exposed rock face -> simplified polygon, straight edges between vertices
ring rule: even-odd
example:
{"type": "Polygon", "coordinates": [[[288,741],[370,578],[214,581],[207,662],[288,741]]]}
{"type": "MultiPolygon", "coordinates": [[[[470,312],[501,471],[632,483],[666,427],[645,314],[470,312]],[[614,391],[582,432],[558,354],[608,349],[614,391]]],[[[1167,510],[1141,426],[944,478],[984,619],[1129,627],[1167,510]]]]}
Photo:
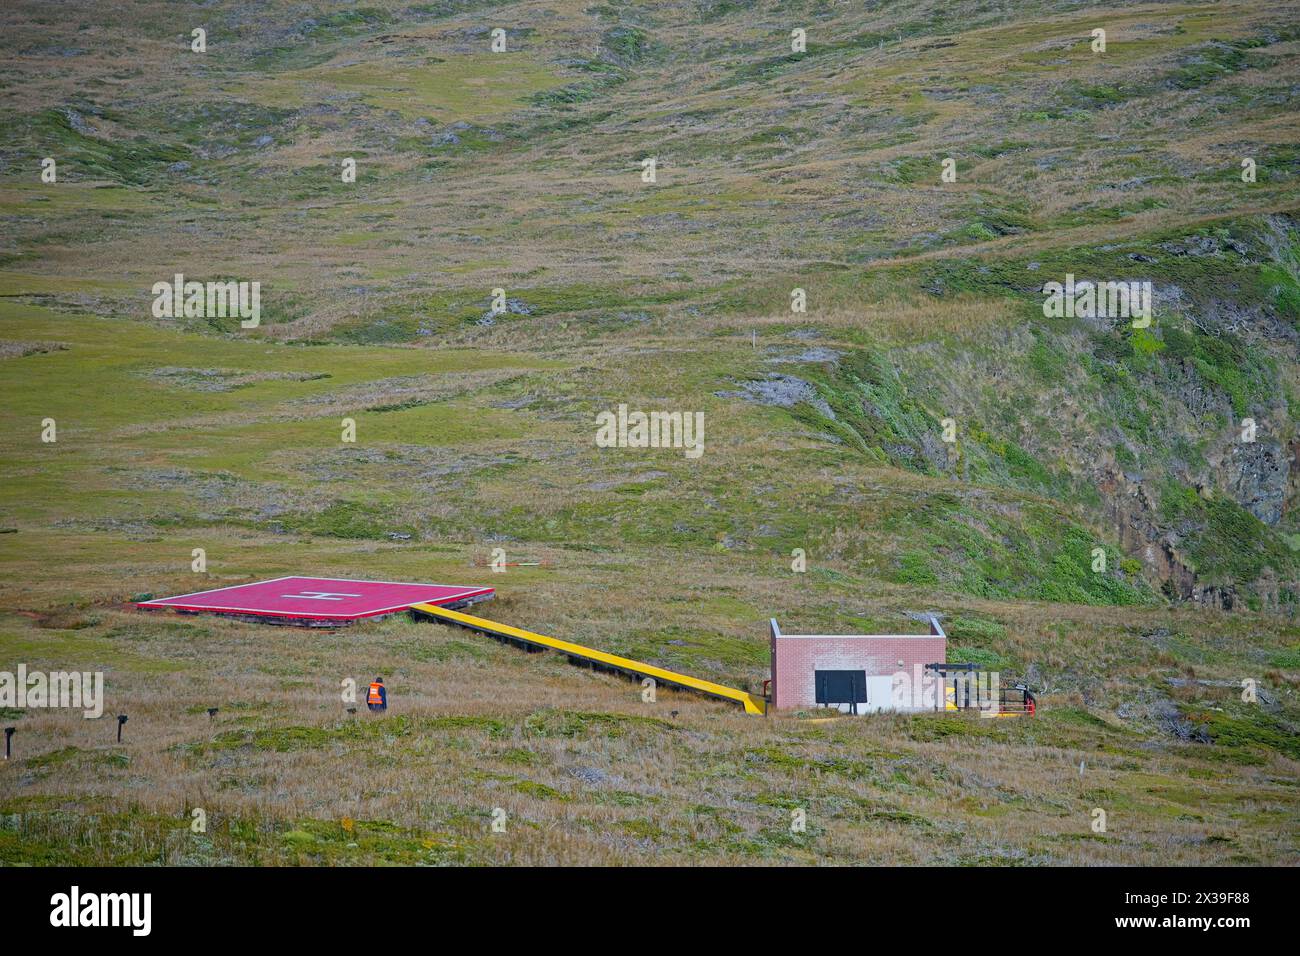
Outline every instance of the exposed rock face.
{"type": "MultiPolygon", "coordinates": [[[[1153,395],[1167,412],[1166,426],[1188,444],[1187,454],[1175,454],[1159,475],[1126,474],[1107,451],[1090,462],[1086,457],[1075,459],[1075,467],[1093,476],[1101,493],[1106,516],[1126,551],[1141,558],[1147,575],[1160,581],[1170,596],[1214,608],[1229,609],[1245,603],[1276,609],[1298,589],[1290,568],[1266,564],[1248,580],[1229,580],[1222,571],[1211,581],[1179,547],[1189,546],[1199,529],[1192,523],[1171,527],[1160,510],[1161,482],[1168,477],[1197,490],[1204,499],[1235,502],[1265,525],[1276,529],[1300,502],[1300,440],[1281,386],[1271,396],[1254,393],[1247,408],[1223,386],[1226,363],[1207,372],[1203,354],[1177,359],[1167,353],[1157,372],[1143,378],[1140,388],[1153,395]]],[[[1300,327],[1267,300],[1241,304],[1229,295],[1198,300],[1176,284],[1157,286],[1155,300],[1158,313],[1207,340],[1234,341],[1292,360],[1300,350],[1300,327]]],[[[1195,259],[1241,258],[1294,272],[1292,246],[1295,222],[1274,216],[1254,239],[1243,241],[1225,236],[1199,235],[1160,244],[1167,256],[1195,259]]],[[[1223,540],[1223,550],[1235,543],[1223,540]]]]}
{"type": "MultiPolygon", "coordinates": [[[[1141,478],[1124,472],[1112,462],[1100,463],[1097,480],[1107,522],[1114,528],[1123,551],[1140,557],[1147,575],[1159,581],[1170,597],[1211,608],[1230,611],[1243,600],[1237,590],[1244,585],[1264,609],[1280,608],[1282,590],[1296,591],[1297,582],[1280,582],[1275,570],[1267,567],[1259,577],[1249,582],[1207,582],[1200,579],[1190,561],[1179,551],[1179,529],[1166,527],[1160,522],[1157,502],[1141,478]]],[[[1282,517],[1288,497],[1294,493],[1298,469],[1293,465],[1300,442],[1294,441],[1285,446],[1278,443],[1241,444],[1233,449],[1214,471],[1220,479],[1212,486],[1198,483],[1205,494],[1226,493],[1266,524],[1275,525],[1282,517]]]]}
{"type": "Polygon", "coordinates": [[[740,398],[759,404],[790,408],[804,402],[811,405],[828,419],[835,419],[835,413],[809,382],[791,375],[769,373],[766,379],[742,383],[741,391],[721,391],[714,393],[720,397],[740,398]]]}
{"type": "Polygon", "coordinates": [[[1177,533],[1161,528],[1157,520],[1157,503],[1140,479],[1126,474],[1111,462],[1102,464],[1097,486],[1102,495],[1106,518],[1115,529],[1123,551],[1140,556],[1146,572],[1165,584],[1169,591],[1183,599],[1190,599],[1196,590],[1196,575],[1177,549],[1177,533]]]}
{"type": "Polygon", "coordinates": [[[1288,475],[1285,511],[1290,512],[1300,500],[1300,438],[1292,438],[1287,444],[1287,454],[1290,465],[1288,475]]]}
{"type": "Polygon", "coordinates": [[[1282,519],[1292,482],[1294,443],[1284,444],[1278,441],[1257,441],[1250,443],[1239,442],[1232,444],[1215,469],[1219,485],[1236,501],[1266,524],[1275,526],[1282,519]]]}

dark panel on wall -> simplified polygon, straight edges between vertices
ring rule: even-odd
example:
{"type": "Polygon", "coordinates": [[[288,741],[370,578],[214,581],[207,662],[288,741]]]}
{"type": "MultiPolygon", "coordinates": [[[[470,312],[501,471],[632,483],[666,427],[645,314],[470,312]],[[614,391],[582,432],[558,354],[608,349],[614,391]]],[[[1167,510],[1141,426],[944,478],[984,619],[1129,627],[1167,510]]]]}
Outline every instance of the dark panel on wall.
{"type": "Polygon", "coordinates": [[[854,704],[867,702],[865,670],[815,670],[815,699],[817,704],[854,704]]]}

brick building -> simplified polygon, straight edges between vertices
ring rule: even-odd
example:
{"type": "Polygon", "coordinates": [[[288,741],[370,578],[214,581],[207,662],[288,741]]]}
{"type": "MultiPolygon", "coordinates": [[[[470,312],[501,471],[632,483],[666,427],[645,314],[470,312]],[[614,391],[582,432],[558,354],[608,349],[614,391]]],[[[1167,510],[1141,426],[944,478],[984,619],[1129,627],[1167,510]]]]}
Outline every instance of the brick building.
{"type": "Polygon", "coordinates": [[[930,616],[929,634],[903,635],[809,635],[783,634],[775,619],[771,619],[771,708],[779,710],[825,706],[852,713],[892,710],[910,711],[930,709],[922,704],[919,696],[905,695],[902,704],[894,696],[894,675],[901,671],[915,683],[927,664],[946,662],[946,636],[937,618],[930,616]]]}

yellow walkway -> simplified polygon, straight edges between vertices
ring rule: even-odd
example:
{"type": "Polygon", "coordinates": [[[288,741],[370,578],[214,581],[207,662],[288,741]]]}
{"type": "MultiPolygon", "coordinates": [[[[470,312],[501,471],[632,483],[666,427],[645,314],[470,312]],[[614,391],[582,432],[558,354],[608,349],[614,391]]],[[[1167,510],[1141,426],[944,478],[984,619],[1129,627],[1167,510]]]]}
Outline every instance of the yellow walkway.
{"type": "Polygon", "coordinates": [[[658,682],[705,694],[717,698],[740,704],[748,714],[763,715],[766,710],[766,700],[743,691],[588,647],[502,624],[430,604],[414,604],[411,609],[425,616],[497,637],[524,642],[533,645],[557,650],[574,659],[597,663],[639,677],[649,677],[658,682]]]}

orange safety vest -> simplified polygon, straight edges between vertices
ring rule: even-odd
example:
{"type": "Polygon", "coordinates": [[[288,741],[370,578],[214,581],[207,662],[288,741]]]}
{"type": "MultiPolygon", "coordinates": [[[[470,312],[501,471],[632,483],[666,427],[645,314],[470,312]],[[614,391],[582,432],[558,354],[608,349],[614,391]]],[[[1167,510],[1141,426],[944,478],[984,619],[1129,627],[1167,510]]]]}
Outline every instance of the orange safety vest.
{"type": "Polygon", "coordinates": [[[383,698],[380,690],[383,685],[377,682],[369,684],[369,691],[367,701],[368,705],[377,705],[383,703],[383,698]]]}

